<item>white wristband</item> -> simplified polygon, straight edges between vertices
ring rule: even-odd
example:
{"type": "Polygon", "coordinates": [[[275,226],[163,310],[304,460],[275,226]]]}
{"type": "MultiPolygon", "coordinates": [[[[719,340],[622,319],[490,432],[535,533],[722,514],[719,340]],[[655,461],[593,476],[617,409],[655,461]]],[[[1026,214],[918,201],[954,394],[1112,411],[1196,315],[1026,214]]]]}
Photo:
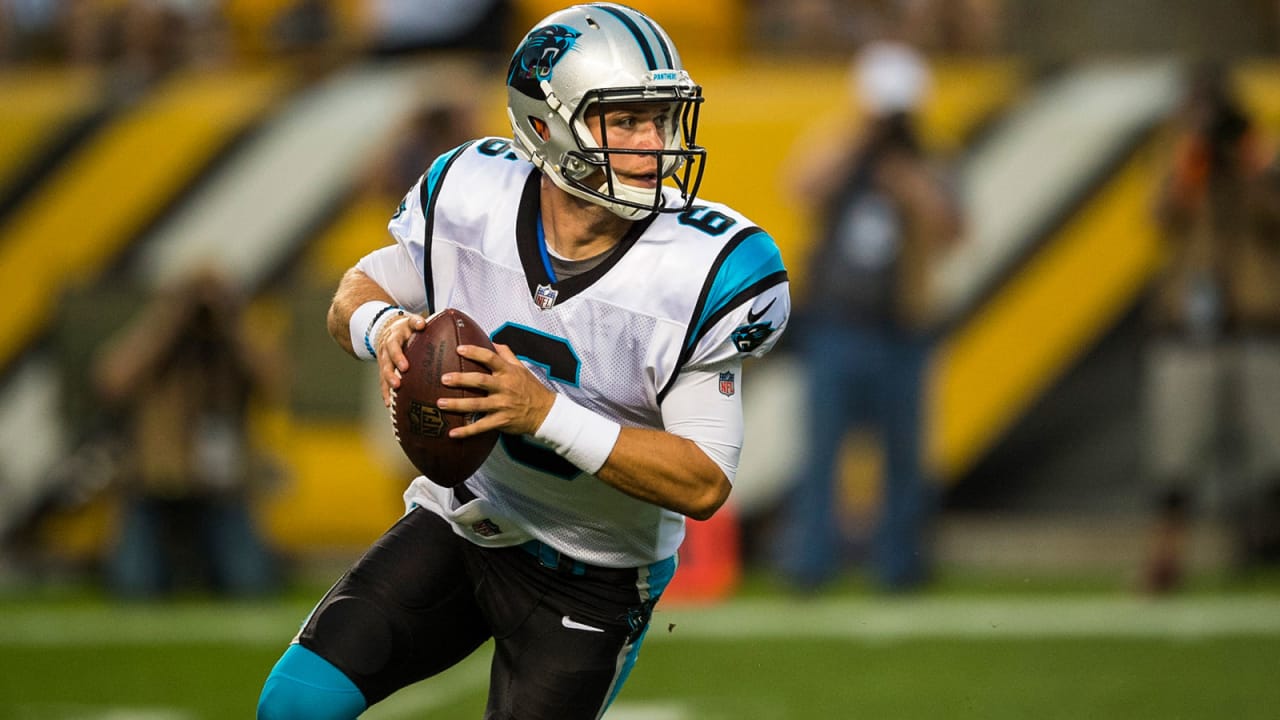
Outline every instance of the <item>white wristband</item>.
{"type": "Polygon", "coordinates": [[[558,454],[588,473],[595,474],[606,462],[621,432],[621,425],[573,402],[566,395],[558,394],[550,411],[533,437],[549,446],[558,454]]]}
{"type": "Polygon", "coordinates": [[[371,326],[375,319],[382,320],[392,314],[383,310],[394,306],[382,301],[369,301],[358,307],[353,313],[349,322],[349,330],[352,348],[356,357],[365,360],[376,359],[370,347],[372,339],[376,337],[371,326]],[[382,312],[382,317],[377,316],[382,312]]]}

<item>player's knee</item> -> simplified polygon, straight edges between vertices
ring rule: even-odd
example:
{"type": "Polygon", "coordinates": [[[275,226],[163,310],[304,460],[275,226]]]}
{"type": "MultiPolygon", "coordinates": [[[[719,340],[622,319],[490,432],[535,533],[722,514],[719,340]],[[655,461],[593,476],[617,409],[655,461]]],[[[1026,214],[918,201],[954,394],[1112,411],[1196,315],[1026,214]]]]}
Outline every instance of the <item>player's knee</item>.
{"type": "Polygon", "coordinates": [[[287,650],[272,670],[265,683],[257,707],[257,720],[354,720],[367,706],[363,694],[341,671],[312,651],[295,644],[287,650]]]}

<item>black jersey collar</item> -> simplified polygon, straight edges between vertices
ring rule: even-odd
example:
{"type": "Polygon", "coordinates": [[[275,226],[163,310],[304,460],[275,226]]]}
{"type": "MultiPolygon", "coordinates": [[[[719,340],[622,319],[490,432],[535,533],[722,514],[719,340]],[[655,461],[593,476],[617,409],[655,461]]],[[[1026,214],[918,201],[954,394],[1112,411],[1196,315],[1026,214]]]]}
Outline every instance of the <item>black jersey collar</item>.
{"type": "Polygon", "coordinates": [[[627,252],[655,219],[656,214],[634,222],[620,241],[610,252],[610,256],[591,270],[558,282],[553,282],[544,266],[538,233],[542,173],[534,169],[527,178],[523,189],[516,225],[516,238],[521,262],[529,289],[531,299],[536,303],[540,287],[544,294],[549,290],[555,304],[562,303],[589,287],[612,268],[627,252]]]}

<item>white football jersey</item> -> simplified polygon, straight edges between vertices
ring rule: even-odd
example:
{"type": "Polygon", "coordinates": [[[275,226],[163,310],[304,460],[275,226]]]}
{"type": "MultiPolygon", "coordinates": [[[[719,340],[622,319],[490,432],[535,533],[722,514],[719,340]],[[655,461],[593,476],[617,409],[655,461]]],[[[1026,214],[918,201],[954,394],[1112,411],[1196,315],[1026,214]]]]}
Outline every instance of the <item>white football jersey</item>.
{"type": "MultiPolygon", "coordinates": [[[[732,480],[741,441],[741,363],[745,357],[763,355],[776,343],[791,309],[786,272],[774,239],[728,206],[701,201],[684,213],[657,214],[634,225],[615,250],[598,266],[568,279],[556,279],[540,229],[540,173],[511,151],[509,140],[486,137],[441,156],[405,198],[388,228],[419,271],[427,306],[411,310],[433,312],[453,306],[480,322],[494,342],[508,345],[545,384],[579,404],[626,426],[674,430],[670,407],[664,423],[664,400],[680,378],[711,372],[713,382],[697,382],[697,401],[676,403],[688,425],[725,426],[732,431],[730,458],[715,458],[732,480]]],[[[478,499],[460,505],[451,491],[418,477],[405,493],[406,504],[427,507],[451,521],[459,534],[481,545],[508,546],[535,538],[583,562],[612,567],[642,566],[672,556],[685,535],[682,515],[631,497],[585,473],[530,437],[505,435],[466,486],[478,499]]]]}

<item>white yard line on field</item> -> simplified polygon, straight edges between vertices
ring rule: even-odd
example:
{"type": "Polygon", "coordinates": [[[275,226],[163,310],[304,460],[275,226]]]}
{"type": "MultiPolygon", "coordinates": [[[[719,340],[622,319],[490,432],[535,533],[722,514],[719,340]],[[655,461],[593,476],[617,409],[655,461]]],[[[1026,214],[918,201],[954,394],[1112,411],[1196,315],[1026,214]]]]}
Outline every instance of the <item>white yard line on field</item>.
{"type": "Polygon", "coordinates": [[[611,707],[605,715],[606,720],[690,720],[693,716],[685,706],[673,703],[618,702],[611,707]]]}
{"type": "Polygon", "coordinates": [[[276,645],[283,651],[297,631],[306,613],[295,608],[226,605],[170,606],[156,604],[83,608],[5,609],[0,624],[0,645],[75,646],[98,644],[135,646],[179,644],[276,645]]]}
{"type": "MultiPolygon", "coordinates": [[[[1253,596],[1177,598],[1157,600],[1102,596],[1011,598],[879,598],[794,601],[778,599],[737,600],[703,608],[659,605],[648,637],[653,643],[684,639],[783,638],[825,638],[871,641],[932,637],[951,637],[976,639],[1070,637],[1188,638],[1234,635],[1280,636],[1280,597],[1253,596]]],[[[4,609],[0,621],[0,646],[32,646],[224,644],[286,647],[305,614],[294,607],[220,605],[167,607],[159,605],[65,609],[49,608],[4,609]]]]}
{"type": "Polygon", "coordinates": [[[136,708],[100,706],[77,704],[23,704],[11,709],[17,714],[13,717],[41,718],[43,720],[194,720],[196,716],[189,712],[174,708],[136,708]]]}
{"type": "Polygon", "coordinates": [[[1264,596],[1151,600],[1119,597],[959,598],[915,598],[798,602],[767,600],[744,600],[714,608],[663,611],[660,605],[648,636],[664,638],[804,637],[875,641],[920,637],[1003,638],[1082,637],[1185,638],[1232,635],[1280,635],[1280,598],[1264,596]]]}

